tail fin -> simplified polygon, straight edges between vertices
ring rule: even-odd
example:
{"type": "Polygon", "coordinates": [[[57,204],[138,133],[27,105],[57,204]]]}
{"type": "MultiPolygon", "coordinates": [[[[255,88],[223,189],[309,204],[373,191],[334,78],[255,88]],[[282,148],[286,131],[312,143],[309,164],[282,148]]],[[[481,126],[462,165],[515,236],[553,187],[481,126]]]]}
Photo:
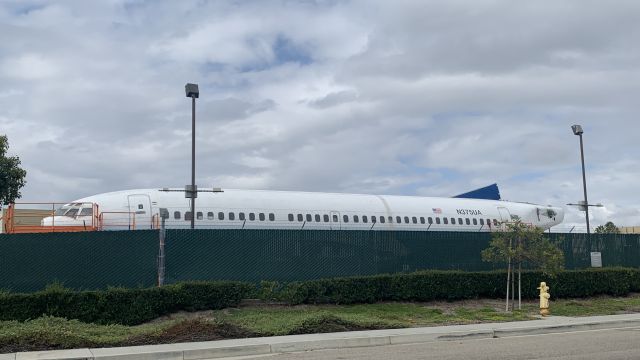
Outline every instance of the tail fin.
{"type": "Polygon", "coordinates": [[[453,197],[456,198],[463,198],[478,199],[495,200],[499,200],[501,199],[498,186],[494,182],[494,184],[481,188],[462,194],[453,197]]]}

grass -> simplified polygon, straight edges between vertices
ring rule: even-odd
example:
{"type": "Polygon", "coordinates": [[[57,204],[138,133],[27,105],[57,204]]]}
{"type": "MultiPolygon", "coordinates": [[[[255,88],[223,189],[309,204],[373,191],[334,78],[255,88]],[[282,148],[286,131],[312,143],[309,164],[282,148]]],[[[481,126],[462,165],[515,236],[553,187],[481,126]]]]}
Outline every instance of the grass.
{"type": "MultiPolygon", "coordinates": [[[[385,303],[354,305],[307,305],[293,306],[261,305],[195,313],[181,313],[136,326],[86,324],[78,321],[51,317],[44,317],[23,322],[13,321],[0,321],[0,353],[37,350],[88,347],[104,347],[190,341],[198,341],[248,337],[372,329],[393,328],[526,320],[534,318],[538,314],[537,302],[529,301],[523,303],[523,310],[505,314],[503,310],[504,303],[499,300],[469,300],[458,302],[408,303],[385,303]]],[[[629,312],[640,312],[640,294],[622,298],[602,297],[587,299],[558,300],[551,303],[552,315],[569,316],[582,316],[615,314],[629,312]]]]}
{"type": "Polygon", "coordinates": [[[485,322],[526,320],[530,318],[525,312],[501,313],[492,308],[486,307],[475,309],[460,307],[445,310],[425,305],[406,303],[381,303],[375,304],[334,306],[326,305],[321,306],[271,307],[256,307],[222,310],[214,312],[214,317],[238,325],[256,332],[272,335],[288,335],[307,319],[333,316],[359,327],[368,328],[392,328],[485,322]]]}
{"type": "Polygon", "coordinates": [[[640,312],[640,294],[635,294],[625,298],[618,298],[604,297],[588,299],[580,299],[562,300],[552,303],[552,311],[554,315],[565,316],[588,316],[640,312]]]}
{"type": "Polygon", "coordinates": [[[150,324],[132,327],[120,325],[100,325],[83,323],[79,321],[46,316],[40,318],[23,322],[13,321],[0,321],[0,352],[23,351],[52,348],[71,348],[101,346],[111,346],[122,343],[132,337],[147,334],[152,334],[160,330],[162,326],[150,324]]]}

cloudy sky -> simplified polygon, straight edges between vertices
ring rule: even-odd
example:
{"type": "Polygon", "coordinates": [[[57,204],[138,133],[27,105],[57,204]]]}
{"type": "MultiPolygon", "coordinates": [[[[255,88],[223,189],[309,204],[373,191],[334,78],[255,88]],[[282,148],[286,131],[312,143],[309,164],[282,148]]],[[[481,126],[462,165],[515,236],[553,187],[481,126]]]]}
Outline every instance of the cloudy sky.
{"type": "MultiPolygon", "coordinates": [[[[191,133],[190,100],[184,94],[185,82],[199,83],[201,96],[197,104],[197,183],[202,187],[295,190],[436,196],[449,196],[497,182],[504,199],[559,205],[583,199],[578,138],[571,133],[571,124],[583,125],[589,201],[606,205],[591,214],[595,225],[611,220],[620,225],[639,225],[640,133],[640,1],[536,1],[522,2],[491,0],[443,1],[121,1],[0,1],[0,134],[8,135],[11,153],[19,156],[28,174],[22,200],[67,201],[98,193],[133,188],[181,187],[190,182],[191,133]]],[[[566,224],[584,226],[584,214],[568,207],[566,224]]]]}

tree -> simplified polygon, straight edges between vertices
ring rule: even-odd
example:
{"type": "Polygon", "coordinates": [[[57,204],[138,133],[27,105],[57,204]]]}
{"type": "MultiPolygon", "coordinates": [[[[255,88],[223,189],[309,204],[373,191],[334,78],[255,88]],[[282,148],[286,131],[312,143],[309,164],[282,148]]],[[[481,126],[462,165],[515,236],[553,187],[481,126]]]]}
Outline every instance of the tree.
{"type": "Polygon", "coordinates": [[[514,282],[513,269],[518,268],[518,284],[519,292],[518,297],[519,309],[521,305],[521,268],[523,263],[533,266],[549,276],[554,276],[564,268],[564,253],[545,237],[542,229],[525,224],[518,220],[514,222],[507,223],[505,229],[492,234],[492,239],[488,247],[481,253],[483,261],[508,264],[507,273],[507,290],[506,309],[509,310],[509,286],[511,282],[511,296],[514,297],[514,282]]]}
{"type": "Polygon", "coordinates": [[[26,183],[25,178],[27,172],[20,167],[20,159],[16,156],[9,157],[7,154],[9,146],[6,135],[0,135],[0,208],[5,204],[13,203],[16,199],[21,197],[20,190],[26,183]]]}
{"type": "Polygon", "coordinates": [[[595,233],[601,234],[614,233],[620,233],[620,232],[619,228],[612,222],[610,221],[605,224],[606,225],[601,225],[597,227],[596,226],[595,233]]]}

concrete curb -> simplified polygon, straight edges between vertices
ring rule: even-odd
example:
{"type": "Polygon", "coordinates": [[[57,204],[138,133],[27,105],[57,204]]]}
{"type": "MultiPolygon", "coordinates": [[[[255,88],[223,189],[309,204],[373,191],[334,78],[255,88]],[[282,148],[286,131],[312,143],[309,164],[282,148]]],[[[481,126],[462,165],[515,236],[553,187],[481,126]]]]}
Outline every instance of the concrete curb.
{"type": "Polygon", "coordinates": [[[556,333],[571,331],[583,331],[603,329],[607,329],[629,327],[640,326],[640,319],[634,319],[632,320],[619,320],[599,322],[589,322],[572,324],[556,325],[551,325],[542,327],[534,328],[498,329],[494,330],[494,337],[502,337],[519,336],[545,334],[556,333]]]}
{"type": "Polygon", "coordinates": [[[0,360],[178,360],[195,360],[295,352],[325,349],[349,348],[445,341],[533,335],[554,333],[640,326],[640,314],[574,318],[551,317],[544,320],[504,323],[492,323],[421,328],[396,329],[270,337],[202,342],[108,348],[61,350],[7,354],[0,354],[0,360]]]}

